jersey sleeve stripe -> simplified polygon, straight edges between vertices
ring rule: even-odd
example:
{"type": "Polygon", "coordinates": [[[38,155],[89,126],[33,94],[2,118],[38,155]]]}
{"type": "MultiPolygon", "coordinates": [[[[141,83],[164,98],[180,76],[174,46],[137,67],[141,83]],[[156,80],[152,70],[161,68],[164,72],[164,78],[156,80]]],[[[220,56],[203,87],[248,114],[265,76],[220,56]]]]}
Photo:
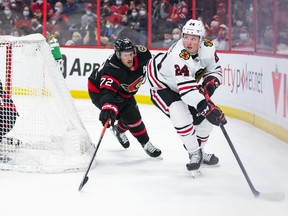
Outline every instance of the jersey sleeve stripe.
{"type": "Polygon", "coordinates": [[[151,92],[152,101],[153,99],[154,101],[159,108],[168,116],[170,116],[169,109],[165,102],[160,98],[162,97],[159,97],[157,91],[153,90],[151,92]]]}
{"type": "Polygon", "coordinates": [[[157,68],[155,66],[155,62],[153,58],[149,61],[148,66],[148,78],[150,83],[152,87],[156,87],[160,89],[165,88],[165,84],[164,86],[158,78],[157,75],[157,68]]]}

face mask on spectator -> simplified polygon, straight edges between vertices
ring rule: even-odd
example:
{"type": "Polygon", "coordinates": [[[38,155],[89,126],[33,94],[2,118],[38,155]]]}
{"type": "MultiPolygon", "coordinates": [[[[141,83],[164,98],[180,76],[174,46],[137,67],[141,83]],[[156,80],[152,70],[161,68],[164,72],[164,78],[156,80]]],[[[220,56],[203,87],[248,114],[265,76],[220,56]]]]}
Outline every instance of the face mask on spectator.
{"type": "Polygon", "coordinates": [[[243,24],[243,22],[239,20],[236,21],[236,26],[241,27],[243,24]]]}
{"type": "Polygon", "coordinates": [[[241,38],[239,39],[243,41],[247,39],[247,34],[245,33],[240,33],[239,37],[241,38]]]}
{"type": "Polygon", "coordinates": [[[27,17],[27,15],[28,17],[30,13],[28,12],[30,11],[25,11],[24,9],[23,14],[23,16],[27,17]]]}
{"type": "Polygon", "coordinates": [[[139,13],[142,17],[143,16],[146,14],[146,11],[142,10],[140,10],[139,13]]]}
{"type": "Polygon", "coordinates": [[[5,15],[10,15],[11,14],[11,10],[7,9],[5,9],[4,12],[5,15]]]}
{"type": "Polygon", "coordinates": [[[179,40],[180,38],[180,34],[173,34],[172,36],[174,40],[179,40]]]}
{"type": "Polygon", "coordinates": [[[167,43],[171,42],[171,39],[165,39],[164,42],[167,43]]]}
{"type": "Polygon", "coordinates": [[[56,12],[61,13],[62,11],[63,10],[59,7],[56,7],[54,8],[56,12]]]}
{"type": "Polygon", "coordinates": [[[43,0],[39,0],[36,2],[40,5],[44,4],[43,3],[43,0]]]}
{"type": "Polygon", "coordinates": [[[122,1],[117,0],[116,3],[116,5],[119,5],[117,6],[122,5],[122,1]]]}
{"type": "Polygon", "coordinates": [[[130,14],[134,17],[138,16],[137,15],[137,12],[133,12],[130,14]]]}
{"type": "Polygon", "coordinates": [[[88,15],[92,14],[91,10],[86,10],[87,15],[88,15]]]}

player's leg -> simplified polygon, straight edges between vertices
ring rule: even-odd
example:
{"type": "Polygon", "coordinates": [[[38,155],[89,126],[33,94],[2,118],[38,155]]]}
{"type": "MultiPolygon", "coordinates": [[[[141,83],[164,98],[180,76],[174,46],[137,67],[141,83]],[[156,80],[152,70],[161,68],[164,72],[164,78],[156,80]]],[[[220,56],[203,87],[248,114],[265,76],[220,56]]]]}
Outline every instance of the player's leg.
{"type": "Polygon", "coordinates": [[[197,140],[193,123],[193,118],[189,109],[187,105],[183,102],[178,94],[169,89],[163,89],[159,90],[151,89],[151,99],[154,104],[167,116],[171,119],[173,126],[183,143],[185,143],[186,149],[188,153],[190,161],[186,166],[188,170],[198,170],[200,167],[202,159],[202,152],[197,140]]]}
{"type": "Polygon", "coordinates": [[[213,126],[208,120],[204,119],[201,123],[195,126],[196,130],[196,136],[198,140],[199,144],[202,148],[203,156],[203,164],[207,165],[212,166],[218,165],[219,161],[219,158],[214,154],[210,154],[205,152],[204,149],[205,146],[213,129],[213,126]]]}
{"type": "Polygon", "coordinates": [[[152,144],[150,140],[147,132],[146,127],[142,119],[139,109],[137,105],[134,97],[131,97],[128,101],[128,102],[125,106],[125,107],[119,110],[119,120],[117,126],[120,130],[120,131],[124,132],[125,128],[126,130],[128,129],[132,135],[136,138],[143,148],[148,155],[152,157],[157,157],[161,155],[161,150],[157,148],[152,144]]]}

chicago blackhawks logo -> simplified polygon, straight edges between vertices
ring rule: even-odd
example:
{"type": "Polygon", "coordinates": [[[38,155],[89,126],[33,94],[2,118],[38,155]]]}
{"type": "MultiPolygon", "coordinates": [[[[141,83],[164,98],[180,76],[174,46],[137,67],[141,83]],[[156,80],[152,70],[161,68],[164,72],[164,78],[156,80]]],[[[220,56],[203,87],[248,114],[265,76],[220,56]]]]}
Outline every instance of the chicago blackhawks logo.
{"type": "Polygon", "coordinates": [[[141,85],[143,80],[144,80],[143,76],[141,76],[132,83],[129,85],[125,84],[121,84],[121,86],[125,91],[130,92],[137,92],[141,85]]]}
{"type": "Polygon", "coordinates": [[[180,51],[182,52],[179,54],[179,57],[185,59],[183,60],[188,60],[190,57],[190,53],[184,49],[180,51]]]}
{"type": "Polygon", "coordinates": [[[211,40],[205,39],[204,40],[204,46],[208,47],[212,47],[213,46],[213,42],[211,40]]]}

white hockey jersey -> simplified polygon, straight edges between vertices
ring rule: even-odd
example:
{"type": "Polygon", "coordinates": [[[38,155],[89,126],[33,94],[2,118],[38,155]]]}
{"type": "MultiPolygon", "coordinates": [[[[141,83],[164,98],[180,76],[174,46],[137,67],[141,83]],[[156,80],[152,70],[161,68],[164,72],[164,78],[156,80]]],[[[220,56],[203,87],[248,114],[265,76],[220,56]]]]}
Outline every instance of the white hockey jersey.
{"type": "Polygon", "coordinates": [[[196,107],[199,101],[205,98],[201,93],[200,95],[198,88],[201,83],[198,83],[200,79],[209,76],[217,77],[221,84],[222,79],[221,68],[214,44],[208,40],[203,40],[197,54],[193,56],[184,49],[182,38],[179,41],[172,45],[166,53],[161,53],[152,58],[149,62],[148,67],[148,76],[152,89],[159,89],[168,88],[180,94],[182,100],[188,105],[196,107]]]}

